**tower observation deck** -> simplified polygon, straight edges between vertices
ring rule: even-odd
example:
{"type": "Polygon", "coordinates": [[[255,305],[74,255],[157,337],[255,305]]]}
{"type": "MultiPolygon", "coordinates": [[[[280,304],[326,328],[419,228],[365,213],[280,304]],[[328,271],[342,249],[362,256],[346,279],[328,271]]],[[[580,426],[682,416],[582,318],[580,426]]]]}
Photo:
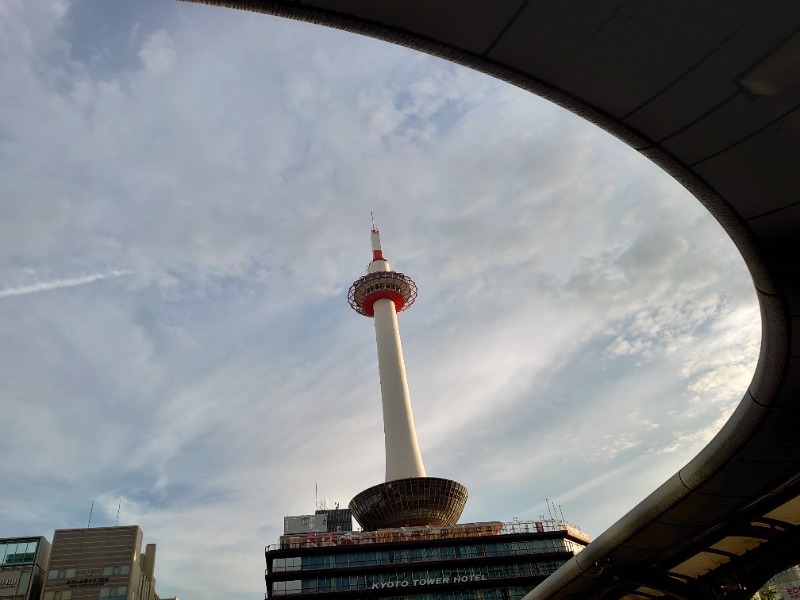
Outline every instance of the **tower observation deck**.
{"type": "Polygon", "coordinates": [[[467,490],[461,483],[441,478],[427,477],[417,440],[397,319],[397,314],[409,308],[416,301],[417,287],[413,280],[403,273],[392,271],[382,252],[379,232],[373,225],[371,233],[372,258],[365,275],[353,283],[348,292],[349,305],[361,315],[374,318],[380,378],[386,455],[386,482],[372,487],[358,494],[349,504],[355,518],[365,530],[422,525],[452,525],[458,521],[467,499],[467,490]]]}

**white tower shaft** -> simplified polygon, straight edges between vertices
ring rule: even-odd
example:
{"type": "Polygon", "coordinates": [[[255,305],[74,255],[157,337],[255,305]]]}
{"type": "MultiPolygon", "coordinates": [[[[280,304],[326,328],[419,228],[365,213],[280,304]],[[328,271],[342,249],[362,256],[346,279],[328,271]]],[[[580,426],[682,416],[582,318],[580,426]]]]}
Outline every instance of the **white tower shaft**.
{"type": "Polygon", "coordinates": [[[383,411],[386,457],[386,481],[410,477],[425,477],[426,475],[418,445],[410,399],[395,307],[394,303],[388,299],[377,300],[374,306],[376,339],[377,344],[383,411]]]}
{"type": "MultiPolygon", "coordinates": [[[[386,457],[386,481],[412,477],[427,477],[418,444],[408,386],[395,304],[391,299],[384,298],[376,301],[373,306],[382,401],[386,457]]],[[[378,236],[376,231],[373,235],[373,251],[375,259],[369,265],[368,272],[372,273],[382,271],[387,272],[391,270],[388,261],[382,258],[378,236]]]]}

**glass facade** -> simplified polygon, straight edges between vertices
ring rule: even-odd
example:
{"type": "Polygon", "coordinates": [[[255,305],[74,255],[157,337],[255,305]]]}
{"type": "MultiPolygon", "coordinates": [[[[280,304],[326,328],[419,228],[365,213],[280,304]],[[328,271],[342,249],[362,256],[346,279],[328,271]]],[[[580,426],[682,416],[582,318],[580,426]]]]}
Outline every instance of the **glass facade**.
{"type": "Polygon", "coordinates": [[[300,594],[309,594],[364,590],[391,590],[417,588],[421,589],[426,586],[447,585],[496,580],[505,580],[517,578],[542,577],[549,575],[567,561],[565,559],[521,563],[484,565],[474,567],[414,570],[388,574],[357,574],[327,577],[322,577],[274,582],[272,592],[274,596],[300,594]]]}
{"type": "Polygon", "coordinates": [[[453,600],[518,600],[586,547],[590,538],[578,529],[562,521],[547,521],[507,523],[495,522],[468,523],[448,526],[408,527],[322,536],[284,536],[279,545],[265,549],[267,598],[290,597],[300,600],[328,597],[332,599],[453,600]]]}
{"type": "Polygon", "coordinates": [[[303,570],[336,569],[385,565],[408,564],[423,562],[447,561],[485,557],[497,557],[539,554],[553,552],[569,552],[575,554],[585,546],[568,539],[558,538],[556,539],[541,539],[484,543],[465,543],[449,546],[432,546],[410,549],[378,550],[333,554],[320,554],[282,558],[274,558],[268,566],[270,572],[281,572],[303,570]]]}
{"type": "Polygon", "coordinates": [[[352,518],[352,513],[350,509],[320,509],[315,512],[315,515],[324,515],[326,526],[326,532],[348,532],[353,529],[352,518]]]}
{"type": "MultiPolygon", "coordinates": [[[[531,591],[532,586],[509,586],[509,587],[486,589],[460,590],[431,592],[430,593],[422,592],[411,595],[407,595],[391,596],[392,600],[521,600],[525,595],[531,591]]],[[[288,595],[302,592],[287,592],[283,595],[288,595]]]]}
{"type": "Polygon", "coordinates": [[[394,596],[392,600],[521,600],[525,595],[531,591],[530,586],[521,587],[515,586],[511,586],[506,588],[496,589],[468,590],[431,593],[422,593],[409,596],[394,596]]]}
{"type": "Polygon", "coordinates": [[[33,565],[34,564],[38,543],[38,538],[31,540],[26,540],[4,541],[0,542],[0,567],[33,565]]]}
{"type": "Polygon", "coordinates": [[[359,533],[358,539],[336,538],[335,543],[284,545],[266,551],[267,570],[266,575],[267,597],[315,598],[321,595],[337,599],[391,598],[395,600],[518,600],[589,544],[588,536],[562,522],[545,522],[502,524],[498,522],[465,524],[446,527],[412,528],[359,533]]]}
{"type": "Polygon", "coordinates": [[[99,594],[99,598],[110,600],[126,600],[127,590],[127,586],[117,586],[115,587],[105,587],[101,588],[99,594]]]}

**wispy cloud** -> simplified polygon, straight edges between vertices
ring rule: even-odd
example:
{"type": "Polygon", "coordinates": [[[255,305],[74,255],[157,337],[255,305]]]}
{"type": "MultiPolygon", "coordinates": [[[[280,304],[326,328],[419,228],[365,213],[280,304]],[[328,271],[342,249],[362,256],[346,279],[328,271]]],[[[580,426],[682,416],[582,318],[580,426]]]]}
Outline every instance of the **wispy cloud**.
{"type": "Polygon", "coordinates": [[[82,285],[101,280],[133,274],[131,271],[123,270],[114,270],[106,273],[99,273],[91,274],[80,277],[65,279],[56,279],[34,283],[29,285],[10,288],[0,290],[0,298],[23,295],[82,285]]]}

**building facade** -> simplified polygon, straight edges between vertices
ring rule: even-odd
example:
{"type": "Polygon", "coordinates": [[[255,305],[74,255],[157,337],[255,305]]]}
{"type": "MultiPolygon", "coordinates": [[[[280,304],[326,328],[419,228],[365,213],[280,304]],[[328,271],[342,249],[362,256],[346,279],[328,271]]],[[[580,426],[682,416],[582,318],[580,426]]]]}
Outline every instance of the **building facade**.
{"type": "Polygon", "coordinates": [[[315,514],[311,515],[288,516],[284,517],[284,537],[291,535],[299,535],[321,533],[349,532],[353,530],[352,521],[352,513],[350,509],[341,509],[337,508],[333,509],[322,508],[315,511],[315,514]]]}
{"type": "Polygon", "coordinates": [[[146,551],[142,552],[142,530],[136,525],[127,526],[55,530],[47,576],[41,600],[156,600],[154,571],[156,554],[156,544],[147,544],[146,551]]]}
{"type": "Polygon", "coordinates": [[[441,526],[407,527],[366,532],[294,534],[281,536],[280,544],[266,548],[266,582],[268,598],[324,599],[393,598],[400,600],[518,600],[588,544],[589,537],[577,528],[557,520],[535,522],[506,524],[494,522],[441,526]]]}
{"type": "Polygon", "coordinates": [[[28,537],[24,538],[0,538],[0,600],[38,600],[40,596],[50,555],[51,545],[44,537],[28,537]]]}

